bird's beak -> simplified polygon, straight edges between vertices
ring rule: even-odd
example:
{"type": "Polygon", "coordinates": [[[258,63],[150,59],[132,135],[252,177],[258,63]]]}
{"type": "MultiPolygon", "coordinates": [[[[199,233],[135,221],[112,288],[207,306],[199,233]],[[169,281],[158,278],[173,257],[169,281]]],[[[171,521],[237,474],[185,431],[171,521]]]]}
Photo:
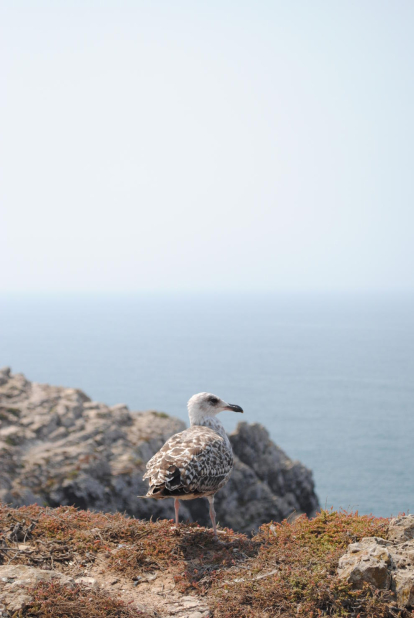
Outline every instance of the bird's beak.
{"type": "Polygon", "coordinates": [[[239,413],[243,413],[243,409],[239,406],[235,404],[226,404],[226,407],[225,405],[224,410],[228,410],[239,413]]]}

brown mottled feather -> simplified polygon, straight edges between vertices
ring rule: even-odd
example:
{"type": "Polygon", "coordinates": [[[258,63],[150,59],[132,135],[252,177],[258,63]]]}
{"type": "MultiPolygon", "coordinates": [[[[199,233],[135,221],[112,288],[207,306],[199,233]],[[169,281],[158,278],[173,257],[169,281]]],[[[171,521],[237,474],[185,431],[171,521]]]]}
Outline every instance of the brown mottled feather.
{"type": "Polygon", "coordinates": [[[150,460],[147,464],[147,471],[143,478],[149,478],[149,489],[146,497],[161,499],[171,497],[178,497],[185,499],[211,495],[215,493],[227,482],[233,467],[233,457],[230,445],[215,431],[205,426],[195,425],[186,430],[171,437],[164,445],[150,460]]]}

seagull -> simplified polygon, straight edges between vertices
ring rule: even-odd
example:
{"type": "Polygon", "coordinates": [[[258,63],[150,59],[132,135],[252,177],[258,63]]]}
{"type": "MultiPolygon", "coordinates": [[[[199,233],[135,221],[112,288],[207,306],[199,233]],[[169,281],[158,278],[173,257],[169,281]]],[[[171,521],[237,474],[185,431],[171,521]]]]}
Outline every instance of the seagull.
{"type": "Polygon", "coordinates": [[[179,520],[179,500],[189,500],[205,497],[209,500],[209,511],[215,538],[217,538],[217,531],[214,506],[214,494],[228,482],[233,468],[233,455],[231,445],[222,423],[215,417],[220,411],[228,410],[243,414],[243,409],[237,405],[228,403],[210,393],[202,392],[191,397],[187,404],[190,423],[189,429],[173,435],[155,455],[148,461],[143,479],[149,478],[149,489],[144,497],[158,499],[174,498],[175,522],[178,527],[179,520]]]}

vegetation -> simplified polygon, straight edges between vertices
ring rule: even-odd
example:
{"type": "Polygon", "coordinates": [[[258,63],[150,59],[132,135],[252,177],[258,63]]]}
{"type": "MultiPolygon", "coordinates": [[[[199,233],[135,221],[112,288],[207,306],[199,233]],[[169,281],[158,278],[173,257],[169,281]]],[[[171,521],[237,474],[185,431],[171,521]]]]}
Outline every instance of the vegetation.
{"type": "Polygon", "coordinates": [[[156,411],[152,411],[152,414],[157,417],[160,418],[169,418],[169,415],[163,412],[156,411]]]}
{"type": "MultiPolygon", "coordinates": [[[[202,595],[216,618],[286,618],[330,616],[360,618],[411,618],[414,614],[397,611],[392,594],[368,587],[356,591],[335,576],[338,560],[349,544],[367,536],[387,537],[388,520],[344,512],[324,511],[310,521],[304,515],[291,522],[265,524],[253,538],[225,529],[220,535],[220,542],[214,541],[211,531],[193,523],[180,525],[177,530],[169,520],[153,522],[136,520],[119,514],[105,514],[65,507],[54,509],[29,506],[16,510],[0,505],[0,561],[54,568],[63,572],[99,561],[106,571],[130,581],[155,572],[173,576],[178,593],[202,595]]],[[[33,601],[23,615],[56,618],[82,616],[95,618],[132,615],[128,606],[101,589],[91,592],[55,584],[40,584],[32,591],[33,601]]]]}
{"type": "Polygon", "coordinates": [[[291,523],[271,524],[264,525],[254,540],[260,544],[259,553],[249,564],[251,576],[237,580],[237,586],[225,576],[222,587],[216,586],[216,616],[224,617],[305,616],[309,618],[320,616],[344,616],[381,618],[391,616],[389,603],[393,601],[389,593],[381,593],[369,587],[357,591],[337,578],[336,573],[339,558],[349,544],[367,536],[386,537],[388,521],[371,517],[361,517],[355,514],[322,511],[316,518],[309,520],[303,516],[291,523]]]}
{"type": "Polygon", "coordinates": [[[33,599],[28,607],[15,613],[14,618],[116,618],[132,618],[138,615],[142,618],[146,618],[145,613],[133,610],[124,604],[121,600],[112,598],[105,591],[84,589],[80,586],[69,587],[53,582],[51,583],[40,583],[34,588],[28,590],[33,599]]]}

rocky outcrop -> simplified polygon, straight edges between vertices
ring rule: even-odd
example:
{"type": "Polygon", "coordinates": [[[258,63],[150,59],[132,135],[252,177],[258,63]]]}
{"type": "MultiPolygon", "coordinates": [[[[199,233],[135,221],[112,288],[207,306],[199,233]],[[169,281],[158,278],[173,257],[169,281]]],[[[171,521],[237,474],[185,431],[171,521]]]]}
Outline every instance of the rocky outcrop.
{"type": "MultiPolygon", "coordinates": [[[[90,400],[81,390],[32,383],[21,374],[13,374],[7,368],[0,371],[0,500],[15,506],[35,503],[53,506],[68,505],[111,512],[122,511],[139,518],[169,518],[173,516],[172,500],[157,501],[138,498],[146,493],[146,485],[142,478],[146,463],[171,435],[186,428],[182,421],[159,412],[130,412],[125,405],[108,406],[90,400]]],[[[230,437],[235,455],[235,467],[230,481],[216,496],[216,507],[219,523],[239,531],[249,532],[268,520],[280,521],[295,512],[312,514],[319,508],[311,472],[298,462],[291,461],[282,450],[272,442],[265,428],[257,424],[241,423],[230,437]]],[[[208,511],[204,499],[182,503],[181,517],[208,524],[208,511]]]]}
{"type": "Polygon", "coordinates": [[[390,522],[387,540],[375,537],[363,538],[360,542],[349,545],[348,550],[339,560],[338,571],[339,576],[357,588],[361,588],[365,582],[383,590],[392,590],[396,595],[397,603],[400,608],[409,607],[414,607],[414,515],[393,518],[390,522]]]}

